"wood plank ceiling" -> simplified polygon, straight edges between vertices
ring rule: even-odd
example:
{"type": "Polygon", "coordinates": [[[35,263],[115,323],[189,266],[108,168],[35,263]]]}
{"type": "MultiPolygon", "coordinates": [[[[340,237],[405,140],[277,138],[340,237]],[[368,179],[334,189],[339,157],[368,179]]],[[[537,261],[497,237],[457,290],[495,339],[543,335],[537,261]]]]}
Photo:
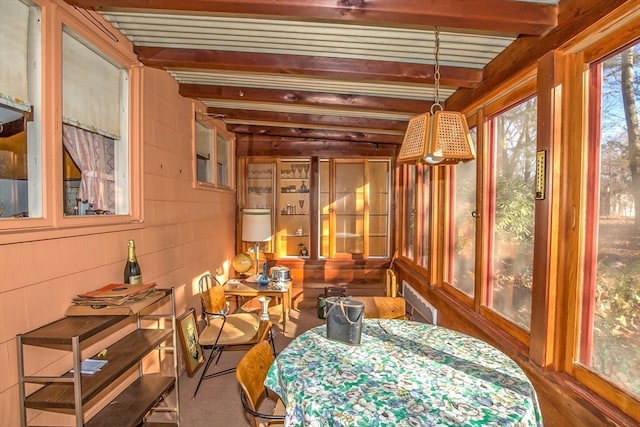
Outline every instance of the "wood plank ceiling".
{"type": "Polygon", "coordinates": [[[435,25],[440,28],[440,102],[446,105],[446,99],[458,90],[477,87],[484,79],[484,68],[519,37],[542,37],[558,24],[558,0],[237,0],[66,0],[73,6],[96,11],[131,41],[141,62],[148,66],[164,69],[176,79],[183,96],[201,100],[207,107],[209,114],[222,119],[229,130],[236,133],[239,146],[254,141],[346,141],[352,143],[400,145],[408,121],[412,116],[429,110],[434,100],[435,25]]]}

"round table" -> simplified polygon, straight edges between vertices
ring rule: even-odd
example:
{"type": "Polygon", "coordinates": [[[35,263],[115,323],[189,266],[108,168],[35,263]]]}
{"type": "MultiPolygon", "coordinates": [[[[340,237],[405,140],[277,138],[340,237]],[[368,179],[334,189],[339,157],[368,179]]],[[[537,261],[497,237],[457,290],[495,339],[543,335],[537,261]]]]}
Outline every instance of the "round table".
{"type": "Polygon", "coordinates": [[[286,426],[542,426],[542,419],[534,388],[520,367],[502,352],[482,341],[446,328],[406,320],[364,319],[361,344],[354,346],[326,339],[326,326],[316,327],[300,335],[279,354],[268,373],[264,384],[279,394],[287,408],[286,426]]]}

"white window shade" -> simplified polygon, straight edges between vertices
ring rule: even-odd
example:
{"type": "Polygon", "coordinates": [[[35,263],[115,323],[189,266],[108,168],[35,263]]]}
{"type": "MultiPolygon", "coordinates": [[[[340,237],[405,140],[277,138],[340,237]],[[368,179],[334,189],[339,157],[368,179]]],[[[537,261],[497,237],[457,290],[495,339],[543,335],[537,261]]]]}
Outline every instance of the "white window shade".
{"type": "Polygon", "coordinates": [[[18,0],[3,0],[0,15],[0,46],[2,46],[2,59],[0,63],[0,104],[11,106],[26,111],[30,110],[28,83],[28,61],[29,7],[18,0]]]}
{"type": "Polygon", "coordinates": [[[103,134],[114,139],[120,139],[120,98],[121,94],[120,85],[122,70],[114,65],[67,33],[63,32],[63,118],[64,122],[84,129],[103,134]]]}

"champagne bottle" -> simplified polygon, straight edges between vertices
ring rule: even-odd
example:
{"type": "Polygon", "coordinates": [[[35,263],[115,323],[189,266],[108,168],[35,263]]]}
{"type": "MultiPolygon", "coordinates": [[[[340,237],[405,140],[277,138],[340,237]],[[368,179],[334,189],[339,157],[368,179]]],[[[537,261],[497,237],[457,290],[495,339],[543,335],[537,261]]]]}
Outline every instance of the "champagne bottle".
{"type": "Polygon", "coordinates": [[[142,282],[141,269],[136,257],[134,240],[128,240],[128,256],[127,261],[125,265],[124,272],[124,284],[141,284],[142,282]]]}

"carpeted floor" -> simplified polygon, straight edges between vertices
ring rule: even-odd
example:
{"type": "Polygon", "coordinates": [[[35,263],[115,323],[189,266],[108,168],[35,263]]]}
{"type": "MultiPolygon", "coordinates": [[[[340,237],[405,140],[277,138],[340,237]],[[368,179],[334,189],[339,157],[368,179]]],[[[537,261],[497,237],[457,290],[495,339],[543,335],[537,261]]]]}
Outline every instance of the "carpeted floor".
{"type": "MultiPolygon", "coordinates": [[[[207,426],[234,427],[243,427],[252,426],[250,418],[246,417],[240,401],[239,389],[234,373],[206,380],[202,384],[194,400],[192,396],[203,368],[202,366],[190,379],[184,371],[179,381],[180,403],[180,425],[184,427],[203,427],[207,426]]],[[[282,323],[274,324],[276,352],[278,352],[286,346],[296,336],[312,327],[323,324],[325,320],[317,319],[316,308],[307,308],[299,310],[291,310],[290,319],[287,323],[286,334],[282,334],[282,323]]],[[[223,353],[219,366],[222,369],[235,366],[244,353],[243,351],[230,351],[223,353]]]]}

